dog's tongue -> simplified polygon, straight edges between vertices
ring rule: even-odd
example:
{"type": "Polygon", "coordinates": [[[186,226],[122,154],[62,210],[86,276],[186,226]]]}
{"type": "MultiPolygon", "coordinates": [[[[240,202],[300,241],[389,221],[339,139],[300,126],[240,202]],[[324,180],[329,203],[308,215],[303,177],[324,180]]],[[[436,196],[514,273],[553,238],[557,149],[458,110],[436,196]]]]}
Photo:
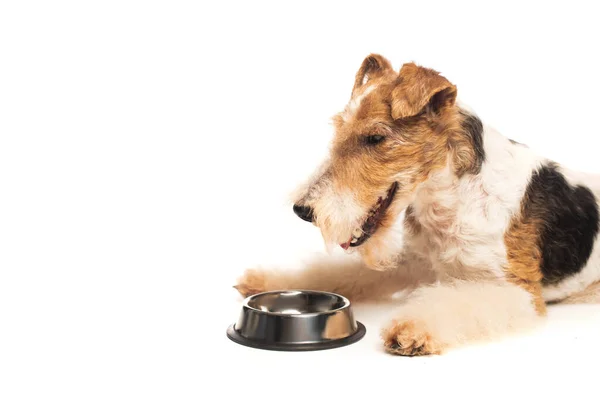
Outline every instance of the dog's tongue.
{"type": "Polygon", "coordinates": [[[352,237],[345,243],[341,243],[340,246],[345,250],[347,250],[350,246],[350,242],[351,244],[352,237]]]}

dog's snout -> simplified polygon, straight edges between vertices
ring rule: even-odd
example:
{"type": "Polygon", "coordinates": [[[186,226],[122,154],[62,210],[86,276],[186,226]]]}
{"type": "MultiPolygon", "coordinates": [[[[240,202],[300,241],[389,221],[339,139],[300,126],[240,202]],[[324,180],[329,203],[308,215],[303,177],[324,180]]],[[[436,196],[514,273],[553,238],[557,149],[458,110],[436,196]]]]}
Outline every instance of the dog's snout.
{"type": "Polygon", "coordinates": [[[300,218],[305,221],[310,222],[314,221],[313,220],[313,211],[311,207],[294,204],[293,209],[294,213],[300,218]]]}

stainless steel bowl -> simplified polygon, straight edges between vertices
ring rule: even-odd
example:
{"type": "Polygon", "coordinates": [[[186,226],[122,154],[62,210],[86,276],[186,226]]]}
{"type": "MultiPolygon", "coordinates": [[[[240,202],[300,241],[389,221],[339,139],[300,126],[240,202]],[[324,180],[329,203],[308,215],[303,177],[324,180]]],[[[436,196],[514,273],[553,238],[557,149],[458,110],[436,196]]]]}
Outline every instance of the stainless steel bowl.
{"type": "Polygon", "coordinates": [[[245,299],[238,321],[227,329],[227,334],[230,339],[240,344],[261,349],[293,351],[330,349],[355,343],[365,335],[367,329],[359,322],[355,321],[349,300],[337,294],[318,291],[291,290],[287,291],[275,291],[256,294],[245,299]]]}

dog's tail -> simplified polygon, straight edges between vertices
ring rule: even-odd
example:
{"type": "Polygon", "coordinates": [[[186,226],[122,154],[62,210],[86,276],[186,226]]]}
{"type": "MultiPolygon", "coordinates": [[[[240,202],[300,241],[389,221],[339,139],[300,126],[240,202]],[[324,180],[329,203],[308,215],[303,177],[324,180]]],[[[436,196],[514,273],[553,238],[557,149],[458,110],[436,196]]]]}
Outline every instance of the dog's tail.
{"type": "Polygon", "coordinates": [[[590,285],[582,291],[574,294],[557,303],[562,304],[600,304],[600,280],[590,285]]]}

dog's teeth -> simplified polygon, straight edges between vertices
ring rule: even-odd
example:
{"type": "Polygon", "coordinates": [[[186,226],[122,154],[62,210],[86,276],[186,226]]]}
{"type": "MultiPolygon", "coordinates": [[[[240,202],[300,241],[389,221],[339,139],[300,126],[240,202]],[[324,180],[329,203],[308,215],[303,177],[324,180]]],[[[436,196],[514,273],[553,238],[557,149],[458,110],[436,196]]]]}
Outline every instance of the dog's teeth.
{"type": "Polygon", "coordinates": [[[358,239],[357,238],[353,238],[351,241],[352,244],[357,243],[358,239]]]}
{"type": "Polygon", "coordinates": [[[360,238],[361,237],[363,233],[361,229],[357,228],[353,231],[352,235],[356,238],[360,238]]]}

